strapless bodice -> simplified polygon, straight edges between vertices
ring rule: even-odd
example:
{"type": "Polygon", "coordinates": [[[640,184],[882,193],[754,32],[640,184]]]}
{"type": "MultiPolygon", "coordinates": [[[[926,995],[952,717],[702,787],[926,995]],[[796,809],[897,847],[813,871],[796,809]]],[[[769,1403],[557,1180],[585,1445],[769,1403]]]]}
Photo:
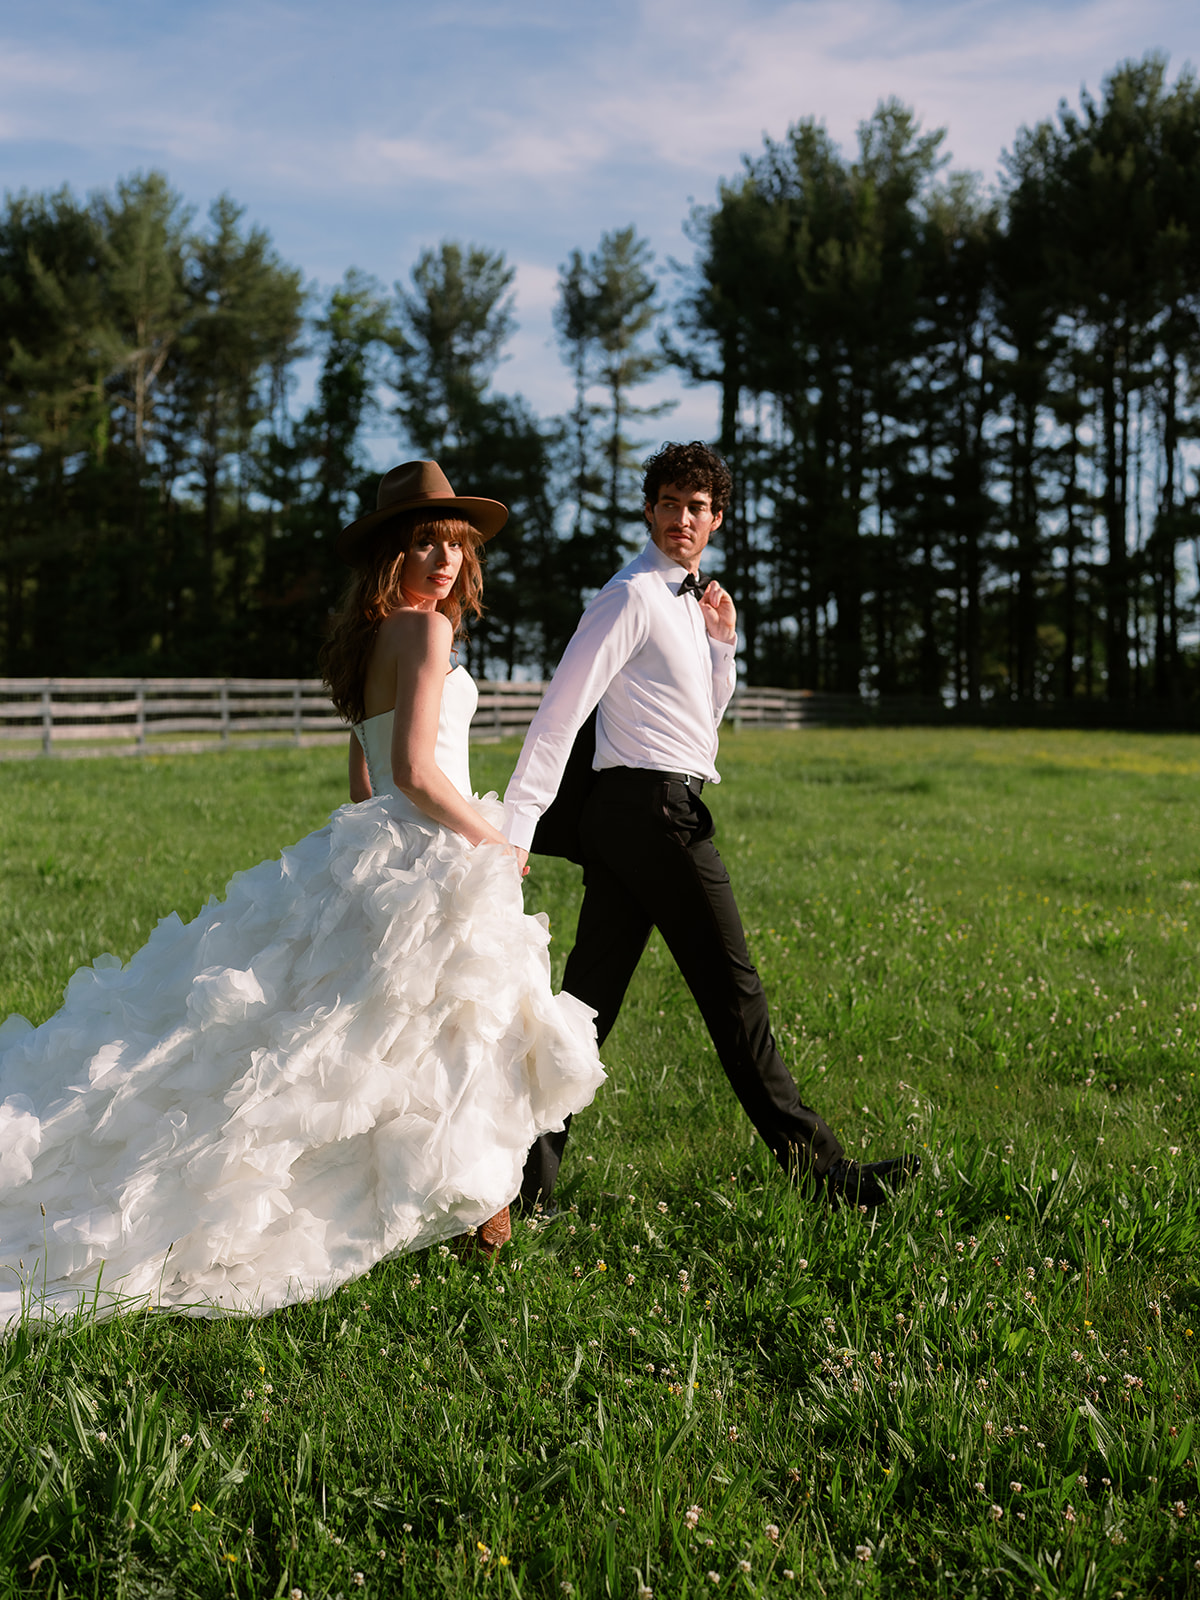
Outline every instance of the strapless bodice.
{"type": "MultiPolygon", "coordinates": [[[[440,710],[436,749],[436,763],[462,795],[469,798],[472,792],[469,764],[469,727],[478,702],[478,691],[473,679],[464,667],[458,665],[445,679],[440,710]]],[[[373,795],[393,794],[418,817],[423,816],[398,790],[392,774],[391,751],[394,712],[389,709],[353,726],[364,750],[373,795]]]]}

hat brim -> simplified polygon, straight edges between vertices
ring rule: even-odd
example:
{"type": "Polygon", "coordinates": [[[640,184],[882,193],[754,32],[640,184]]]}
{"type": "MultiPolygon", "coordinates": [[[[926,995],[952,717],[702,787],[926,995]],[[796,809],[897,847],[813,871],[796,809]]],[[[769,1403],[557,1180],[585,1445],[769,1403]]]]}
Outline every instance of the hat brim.
{"type": "Polygon", "coordinates": [[[485,542],[496,535],[508,520],[509,510],[500,502],[480,497],[453,496],[421,498],[389,505],[366,514],[342,529],[336,538],[335,549],[338,556],[349,565],[357,565],[362,559],[375,534],[387,523],[408,512],[418,511],[433,517],[453,517],[457,514],[474,528],[485,542]]]}

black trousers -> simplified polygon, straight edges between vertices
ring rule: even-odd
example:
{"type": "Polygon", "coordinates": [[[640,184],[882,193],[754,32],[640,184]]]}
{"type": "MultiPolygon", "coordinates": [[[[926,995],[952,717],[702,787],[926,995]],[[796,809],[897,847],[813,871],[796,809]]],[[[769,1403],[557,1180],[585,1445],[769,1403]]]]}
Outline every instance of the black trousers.
{"type": "MultiPolygon", "coordinates": [[[[623,768],[600,772],[582,812],[580,831],[585,848],[584,893],[575,945],[568,959],[563,987],[595,1010],[601,1044],[613,1026],[627,988],[653,927],[657,927],[700,1009],[730,1084],[758,1133],[792,1176],[812,1182],[843,1154],[836,1136],[816,1112],[802,1104],[795,1084],[776,1047],[761,981],[750,959],[729,878],[714,843],[712,816],[694,789],[658,774],[623,768]]],[[[567,1136],[567,1129],[542,1136],[529,1153],[520,1194],[527,1204],[550,1199],[567,1136]]]]}

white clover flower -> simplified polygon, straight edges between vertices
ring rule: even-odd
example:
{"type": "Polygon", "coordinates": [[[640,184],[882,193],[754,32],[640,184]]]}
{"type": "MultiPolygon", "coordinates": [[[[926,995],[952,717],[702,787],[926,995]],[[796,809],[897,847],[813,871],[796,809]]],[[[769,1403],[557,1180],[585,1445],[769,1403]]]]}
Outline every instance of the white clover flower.
{"type": "Polygon", "coordinates": [[[858,1545],[855,1550],[856,1559],[863,1563],[868,1562],[871,1558],[872,1552],[869,1545],[858,1545]]]}
{"type": "Polygon", "coordinates": [[[990,1509],[990,1515],[993,1521],[998,1522],[1002,1520],[1003,1514],[1003,1509],[997,1504],[993,1504],[990,1509]]]}

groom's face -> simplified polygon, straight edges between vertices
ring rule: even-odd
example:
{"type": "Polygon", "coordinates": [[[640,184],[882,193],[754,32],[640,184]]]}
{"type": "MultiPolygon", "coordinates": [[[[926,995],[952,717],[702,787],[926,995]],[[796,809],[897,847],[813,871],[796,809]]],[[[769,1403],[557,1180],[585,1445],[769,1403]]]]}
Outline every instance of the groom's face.
{"type": "Polygon", "coordinates": [[[645,513],[653,542],[668,557],[694,574],[698,572],[702,555],[713,531],[721,525],[723,512],[713,512],[710,491],[672,484],[661,486],[655,505],[646,504],[645,513]]]}

